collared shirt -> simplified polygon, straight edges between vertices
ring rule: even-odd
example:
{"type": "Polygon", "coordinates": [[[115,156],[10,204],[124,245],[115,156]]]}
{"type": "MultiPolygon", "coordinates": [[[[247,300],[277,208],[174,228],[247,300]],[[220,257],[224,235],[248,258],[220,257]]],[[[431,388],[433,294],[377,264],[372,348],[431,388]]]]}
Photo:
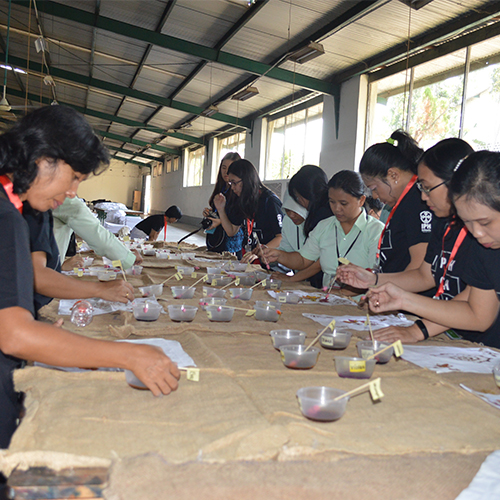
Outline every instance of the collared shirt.
{"type": "Polygon", "coordinates": [[[380,221],[369,215],[364,210],[357,219],[347,236],[335,216],[330,217],[319,222],[315,228],[310,234],[303,248],[299,251],[303,258],[312,261],[320,260],[321,267],[324,273],[323,286],[330,286],[332,278],[335,276],[338,265],[338,256],[347,258],[350,262],[364,268],[373,267],[375,264],[378,241],[384,226],[380,221]]]}
{"type": "Polygon", "coordinates": [[[107,257],[112,260],[120,260],[124,269],[130,268],[135,262],[136,257],[134,253],[129,250],[109,231],[103,227],[81,199],[76,198],[67,198],[63,204],[53,211],[54,223],[54,234],[62,260],[66,254],[73,231],[79,236],[84,239],[87,243],[98,255],[107,257]]]}

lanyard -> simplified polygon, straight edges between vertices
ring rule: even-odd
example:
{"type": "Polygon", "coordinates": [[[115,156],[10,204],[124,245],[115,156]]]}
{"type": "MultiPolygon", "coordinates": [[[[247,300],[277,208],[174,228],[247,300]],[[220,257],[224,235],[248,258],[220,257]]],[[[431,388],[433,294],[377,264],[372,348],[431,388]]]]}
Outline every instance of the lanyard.
{"type": "Polygon", "coordinates": [[[248,218],[246,221],[247,229],[247,238],[248,244],[251,244],[252,239],[252,235],[254,224],[254,219],[251,220],[251,222],[248,218]]]}
{"type": "Polygon", "coordinates": [[[0,182],[3,186],[6,193],[11,203],[18,209],[21,214],[23,209],[23,204],[18,195],[13,193],[13,184],[11,180],[5,175],[0,175],[0,182]]]}
{"type": "Polygon", "coordinates": [[[166,243],[166,239],[167,223],[167,218],[165,214],[164,217],[164,240],[166,243]]]}
{"type": "Polygon", "coordinates": [[[341,257],[347,257],[348,254],[353,247],[357,240],[361,234],[361,229],[354,240],[351,244],[348,249],[343,256],[340,255],[339,250],[338,239],[338,235],[337,226],[335,225],[336,242],[336,246],[337,258],[338,259],[341,257]]]}
{"type": "MultiPolygon", "coordinates": [[[[444,269],[443,274],[440,280],[439,286],[434,298],[435,299],[439,298],[444,292],[444,286],[445,278],[448,268],[450,264],[453,260],[458,250],[466,236],[468,232],[467,228],[463,227],[460,231],[458,236],[455,242],[449,258],[447,263],[444,269]]],[[[449,224],[443,236],[442,245],[442,250],[441,257],[444,253],[444,249],[445,239],[447,235],[450,230],[450,226],[449,224]]]]}
{"type": "Polygon", "coordinates": [[[391,220],[397,208],[408,192],[413,186],[416,183],[418,176],[415,174],[411,179],[400,196],[397,202],[392,209],[387,220],[379,239],[376,256],[376,261],[378,265],[380,261],[380,251],[383,238],[391,220]]]}

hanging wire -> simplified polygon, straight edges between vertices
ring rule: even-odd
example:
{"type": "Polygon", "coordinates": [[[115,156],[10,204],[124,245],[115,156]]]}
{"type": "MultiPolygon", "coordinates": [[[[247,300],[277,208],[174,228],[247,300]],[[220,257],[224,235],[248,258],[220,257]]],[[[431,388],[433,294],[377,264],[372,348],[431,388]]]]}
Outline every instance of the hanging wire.
{"type": "Polygon", "coordinates": [[[403,105],[402,119],[401,128],[405,129],[405,123],[406,121],[405,116],[405,112],[410,112],[406,110],[406,96],[408,81],[409,57],[410,48],[411,24],[411,12],[412,10],[411,5],[411,1],[409,4],[408,31],[407,40],[407,50],[406,61],[404,94],[403,105]]]}
{"type": "Polygon", "coordinates": [[[27,59],[27,65],[26,82],[25,105],[25,113],[27,113],[28,107],[29,80],[30,70],[29,68],[30,64],[30,55],[31,33],[31,28],[32,10],[32,6],[33,0],[30,0],[29,10],[28,33],[27,59]]]}
{"type": "Polygon", "coordinates": [[[3,95],[3,99],[6,99],[7,77],[8,69],[8,63],[9,43],[10,33],[11,11],[11,0],[9,0],[8,16],[7,33],[6,42],[5,59],[4,78],[3,95]]]}

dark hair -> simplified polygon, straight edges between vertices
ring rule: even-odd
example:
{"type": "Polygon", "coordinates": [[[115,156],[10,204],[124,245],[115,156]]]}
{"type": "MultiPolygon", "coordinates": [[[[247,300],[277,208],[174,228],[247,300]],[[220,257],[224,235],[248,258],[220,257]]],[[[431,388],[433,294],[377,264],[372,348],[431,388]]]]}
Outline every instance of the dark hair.
{"type": "Polygon", "coordinates": [[[298,200],[298,195],[309,201],[308,214],[304,224],[304,233],[307,238],[317,222],[317,212],[323,207],[328,207],[328,179],[326,174],[320,167],[313,165],[303,165],[297,173],[293,175],[289,182],[288,187],[289,194],[296,202],[300,204],[298,200]]]}
{"type": "Polygon", "coordinates": [[[174,206],[169,207],[165,212],[165,216],[169,218],[174,218],[178,220],[182,217],[182,213],[179,207],[174,205],[174,206]]]}
{"type": "Polygon", "coordinates": [[[500,213],[500,153],[487,151],[473,152],[460,163],[451,180],[449,186],[449,190],[450,198],[455,200],[464,196],[469,200],[474,200],[500,213]]]}
{"type": "Polygon", "coordinates": [[[229,167],[228,174],[232,174],[238,177],[243,181],[241,194],[236,203],[246,218],[253,218],[257,210],[261,189],[266,189],[260,180],[258,172],[252,163],[245,159],[241,159],[232,163],[229,167]]]}
{"type": "Polygon", "coordinates": [[[390,168],[397,168],[403,171],[410,171],[416,174],[418,162],[423,152],[418,146],[417,142],[408,134],[400,129],[391,134],[390,142],[377,143],[368,148],[365,152],[361,160],[359,170],[362,175],[366,175],[372,177],[379,177],[385,179],[390,168]]]}
{"type": "Polygon", "coordinates": [[[218,194],[224,191],[226,187],[226,183],[223,178],[221,171],[222,163],[227,160],[229,160],[233,162],[242,159],[238,152],[228,152],[222,159],[220,163],[217,177],[214,189],[209,199],[209,204],[213,211],[215,210],[215,206],[213,202],[214,197],[218,194]]]}
{"type": "Polygon", "coordinates": [[[13,174],[13,191],[17,194],[26,192],[35,179],[38,173],[37,159],[45,158],[54,162],[61,160],[68,164],[75,171],[86,175],[91,173],[98,174],[109,164],[109,153],[100,140],[94,133],[91,127],[81,114],[69,107],[55,105],[40,108],[25,116],[8,131],[0,136],[0,174],[13,174]]]}
{"type": "Polygon", "coordinates": [[[366,187],[360,175],[356,172],[347,170],[344,170],[337,173],[332,177],[328,183],[328,189],[342,189],[346,193],[358,199],[365,195],[366,187]]]}
{"type": "Polygon", "coordinates": [[[458,138],[449,138],[440,141],[436,144],[424,152],[419,162],[428,167],[434,175],[438,177],[447,183],[451,180],[456,166],[459,161],[474,152],[471,146],[466,142],[458,138]]]}
{"type": "Polygon", "coordinates": [[[382,210],[384,206],[384,202],[383,204],[378,198],[374,198],[371,196],[367,196],[366,199],[364,206],[367,211],[367,212],[371,210],[378,212],[382,210]]]}

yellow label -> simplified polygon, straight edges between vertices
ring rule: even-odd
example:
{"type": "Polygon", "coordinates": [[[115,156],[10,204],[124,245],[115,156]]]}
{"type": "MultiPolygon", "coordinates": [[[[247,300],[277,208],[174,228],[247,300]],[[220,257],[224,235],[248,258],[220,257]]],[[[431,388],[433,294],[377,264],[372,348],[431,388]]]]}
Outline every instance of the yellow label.
{"type": "Polygon", "coordinates": [[[207,295],[207,290],[205,289],[203,289],[203,297],[206,297],[207,295]]]}
{"type": "Polygon", "coordinates": [[[337,321],[333,320],[328,324],[328,328],[332,331],[334,330],[336,322],[337,321]]]}
{"type": "Polygon", "coordinates": [[[80,248],[81,248],[82,244],[82,242],[80,241],[77,242],[77,247],[80,248]]]}
{"type": "Polygon", "coordinates": [[[126,242],[130,241],[130,236],[124,236],[123,239],[124,242],[126,242]]]}
{"type": "Polygon", "coordinates": [[[378,378],[369,383],[369,389],[372,399],[375,400],[381,399],[384,395],[381,389],[381,380],[382,379],[378,378]]]}
{"type": "Polygon", "coordinates": [[[392,344],[392,345],[394,349],[394,353],[396,357],[400,357],[403,355],[404,351],[403,346],[401,340],[397,340],[397,341],[392,344]]]}
{"type": "Polygon", "coordinates": [[[113,261],[112,262],[112,266],[115,267],[122,267],[122,264],[120,260],[115,260],[113,261]]]}
{"type": "Polygon", "coordinates": [[[78,277],[82,277],[84,273],[82,273],[84,272],[80,270],[77,272],[77,275],[78,277]]]}
{"type": "Polygon", "coordinates": [[[374,351],[372,350],[366,349],[362,349],[361,352],[361,357],[365,359],[373,355],[374,351]]]}
{"type": "Polygon", "coordinates": [[[261,281],[261,284],[264,288],[266,285],[266,279],[265,279],[261,281]]]}
{"type": "Polygon", "coordinates": [[[276,283],[272,283],[270,286],[271,289],[278,289],[278,284],[276,283]]]}
{"type": "Polygon", "coordinates": [[[212,311],[207,311],[207,315],[208,319],[212,319],[212,311]]]}
{"type": "Polygon", "coordinates": [[[343,257],[339,257],[338,260],[341,264],[346,265],[347,265],[351,262],[349,260],[343,257]]]}
{"type": "Polygon", "coordinates": [[[178,272],[178,274],[177,272],[174,276],[176,279],[178,281],[182,279],[182,274],[178,272]]]}
{"type": "Polygon", "coordinates": [[[199,368],[188,368],[186,372],[186,378],[191,381],[198,382],[200,379],[200,372],[199,368]]]}
{"type": "Polygon", "coordinates": [[[208,279],[208,275],[205,275],[203,278],[203,282],[206,282],[208,279]]]}
{"type": "Polygon", "coordinates": [[[73,271],[76,273],[77,273],[81,270],[80,269],[76,267],[72,269],[74,270],[73,271]]]}
{"type": "Polygon", "coordinates": [[[235,284],[237,287],[240,283],[240,278],[236,278],[235,283],[235,284]]]}
{"type": "Polygon", "coordinates": [[[250,316],[249,317],[254,315],[256,312],[256,310],[252,309],[250,311],[249,309],[246,313],[246,316],[250,316]]]}
{"type": "Polygon", "coordinates": [[[362,372],[366,371],[366,362],[364,361],[349,361],[349,371],[352,372],[362,372]]]}
{"type": "Polygon", "coordinates": [[[281,352],[281,356],[282,362],[285,362],[285,356],[283,352],[281,352]]]}
{"type": "Polygon", "coordinates": [[[278,299],[279,302],[282,303],[286,303],[287,299],[286,296],[280,296],[278,299]]]}
{"type": "Polygon", "coordinates": [[[333,337],[327,337],[323,336],[321,342],[324,345],[328,346],[332,346],[334,345],[334,341],[333,337]]]}
{"type": "Polygon", "coordinates": [[[198,273],[195,272],[191,273],[191,278],[197,278],[197,274],[198,273]]]}
{"type": "Polygon", "coordinates": [[[217,285],[217,281],[216,279],[212,279],[211,284],[211,286],[215,286],[217,285]]]}

